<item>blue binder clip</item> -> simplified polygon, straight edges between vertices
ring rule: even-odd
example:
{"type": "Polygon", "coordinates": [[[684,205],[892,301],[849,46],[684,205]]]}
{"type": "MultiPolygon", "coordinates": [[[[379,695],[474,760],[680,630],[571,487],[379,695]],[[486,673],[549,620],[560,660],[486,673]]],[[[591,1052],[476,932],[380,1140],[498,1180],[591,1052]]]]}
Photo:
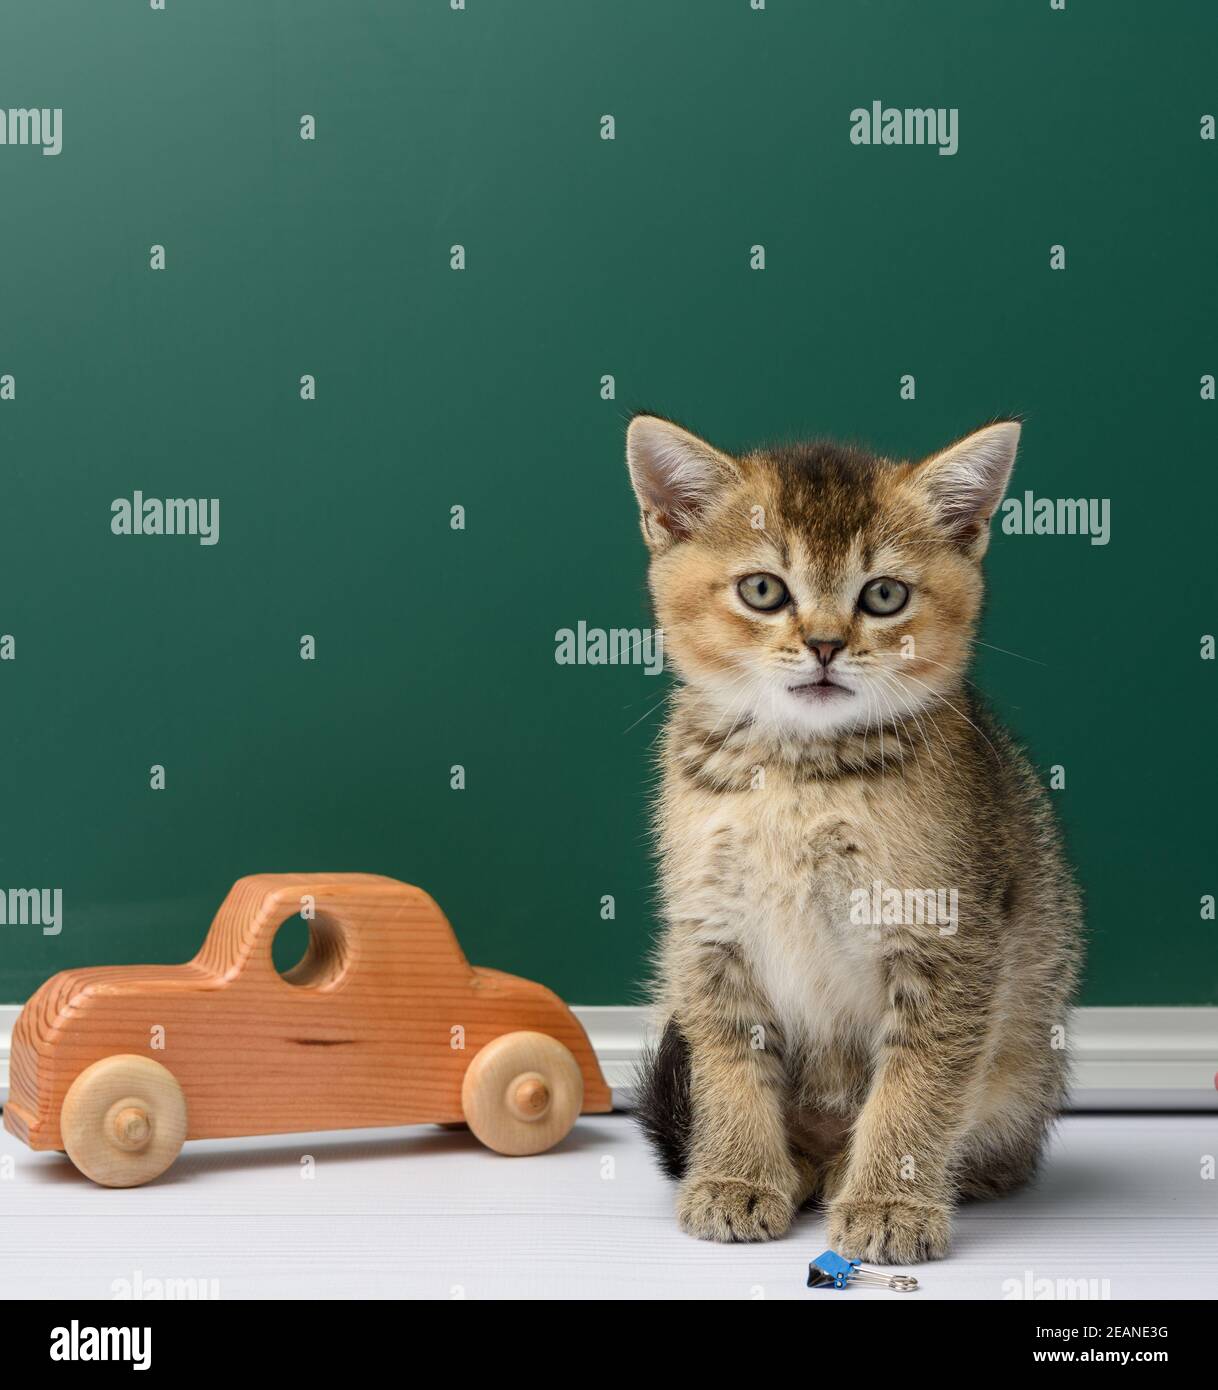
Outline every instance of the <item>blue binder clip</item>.
{"type": "Polygon", "coordinates": [[[807,1287],[844,1289],[850,1283],[874,1287],[882,1287],[900,1291],[912,1291],[918,1287],[918,1280],[911,1275],[899,1274],[889,1274],[865,1268],[857,1261],[848,1260],[831,1250],[824,1252],[809,1264],[807,1287]]]}

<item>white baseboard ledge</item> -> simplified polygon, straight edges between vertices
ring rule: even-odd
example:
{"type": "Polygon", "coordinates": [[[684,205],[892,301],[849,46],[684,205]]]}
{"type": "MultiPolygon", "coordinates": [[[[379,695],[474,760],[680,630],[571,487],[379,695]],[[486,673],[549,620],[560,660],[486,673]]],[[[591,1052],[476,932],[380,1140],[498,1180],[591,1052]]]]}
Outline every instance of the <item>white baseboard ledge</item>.
{"type": "MultiPolygon", "coordinates": [[[[1215,1073],[1218,1069],[1218,1007],[1091,1008],[1076,1009],[1073,1022],[1074,1079],[1068,1108],[1073,1111],[1218,1111],[1215,1073]]],[[[584,1006],[574,1010],[587,1030],[619,1109],[630,1109],[634,1071],[647,1036],[648,1010],[630,1006],[584,1006]]],[[[0,1005],[0,1106],[7,1099],[11,1032],[21,1005],[0,1005]]]]}
{"type": "MultiPolygon", "coordinates": [[[[1215,1075],[1218,1070],[1218,1007],[1092,1007],[1075,1009],[1072,1024],[1073,1079],[1068,1108],[1072,1111],[1218,1111],[1215,1075]]],[[[634,1070],[647,1035],[648,1010],[633,1007],[575,1007],[600,1060],[618,1108],[630,1109],[634,1070]]]]}

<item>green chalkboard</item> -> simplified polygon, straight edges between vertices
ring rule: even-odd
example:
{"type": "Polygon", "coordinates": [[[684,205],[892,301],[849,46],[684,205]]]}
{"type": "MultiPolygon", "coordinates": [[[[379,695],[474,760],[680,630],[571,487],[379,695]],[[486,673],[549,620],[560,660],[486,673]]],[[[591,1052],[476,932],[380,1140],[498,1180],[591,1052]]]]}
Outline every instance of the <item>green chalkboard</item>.
{"type": "Polygon", "coordinates": [[[729,450],[764,438],[825,433],[919,456],[1001,412],[1026,418],[1016,495],[1106,502],[1108,535],[995,534],[978,680],[1051,776],[1088,897],[1091,940],[1085,1003],[1194,1004],[1218,1002],[1215,932],[1202,898],[1218,890],[1213,824],[1213,544],[1218,406],[1202,379],[1218,370],[1218,148],[1203,120],[1218,110],[1218,8],[1210,1],[806,3],[739,0],[343,0],[6,1],[0,32],[0,319],[0,602],[3,805],[0,888],[62,890],[61,931],[18,920],[0,925],[0,1001],[15,1001],[67,964],[184,959],[233,879],[252,870],[374,870],[424,884],[445,906],[471,959],[544,980],[577,1004],[637,1001],[654,920],[646,787],[667,677],[637,665],[559,664],[557,631],[645,627],[644,554],[622,462],[623,421],[641,406],[681,419],[729,450]],[[219,537],[114,534],[114,502],[219,498],[219,537]],[[944,110],[934,144],[857,142],[874,101],[884,109],[944,110]],[[48,108],[43,148],[19,110],[48,108]]]}

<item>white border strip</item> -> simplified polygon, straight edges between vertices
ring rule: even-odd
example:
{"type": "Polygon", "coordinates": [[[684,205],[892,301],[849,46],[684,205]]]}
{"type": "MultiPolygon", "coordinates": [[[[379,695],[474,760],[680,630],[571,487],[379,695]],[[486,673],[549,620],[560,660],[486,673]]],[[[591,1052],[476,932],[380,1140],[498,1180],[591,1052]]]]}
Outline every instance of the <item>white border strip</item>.
{"type": "MultiPolygon", "coordinates": [[[[1074,1079],[1069,1108],[1076,1111],[1105,1110],[1184,1111],[1218,1110],[1218,1007],[1101,1008],[1076,1009],[1073,1023],[1074,1079]]],[[[630,1109],[634,1071],[647,1033],[648,1010],[637,1006],[586,1006],[573,1009],[587,1031],[613,1092],[616,1108],[630,1109]]],[[[0,1004],[0,1105],[7,1099],[12,1028],[21,1006],[0,1004]]]]}

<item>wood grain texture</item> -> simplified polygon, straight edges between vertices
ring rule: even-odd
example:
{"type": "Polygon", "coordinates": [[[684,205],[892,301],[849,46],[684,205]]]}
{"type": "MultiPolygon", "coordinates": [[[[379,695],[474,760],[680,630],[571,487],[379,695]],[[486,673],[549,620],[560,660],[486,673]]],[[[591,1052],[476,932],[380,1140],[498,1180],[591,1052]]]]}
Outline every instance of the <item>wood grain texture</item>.
{"type": "Polygon", "coordinates": [[[536,982],[469,965],[443,912],[425,892],[392,879],[365,874],[262,874],[239,879],[223,903],[197,956],[185,965],[109,967],[65,971],[49,979],[27,1003],[14,1027],[10,1100],[4,1111],[5,1127],[35,1149],[61,1149],[60,1111],[69,1086],[84,1069],[101,1058],[124,1052],[150,1057],[170,1070],[187,1098],[189,1139],[462,1120],[461,1086],[467,1065],[482,1047],[500,1035],[522,1029],[548,1034],[571,1051],[582,1074],[585,1114],[611,1110],[610,1094],[583,1029],[560,998],[536,982]],[[306,957],[283,976],[272,965],[271,944],[278,926],[311,902],[315,910],[306,957]]]}

